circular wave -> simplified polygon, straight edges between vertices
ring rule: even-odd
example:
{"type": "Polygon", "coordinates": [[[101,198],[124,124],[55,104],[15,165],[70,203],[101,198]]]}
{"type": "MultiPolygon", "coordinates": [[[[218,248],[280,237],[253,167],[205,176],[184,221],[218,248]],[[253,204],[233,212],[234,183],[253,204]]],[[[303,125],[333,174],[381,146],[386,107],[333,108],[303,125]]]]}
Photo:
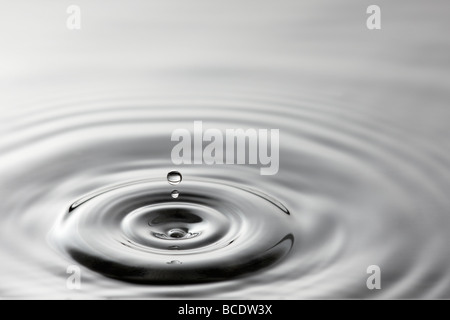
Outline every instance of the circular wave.
{"type": "Polygon", "coordinates": [[[265,268],[282,258],[291,250],[294,240],[292,235],[288,210],[274,200],[254,191],[217,182],[199,181],[191,181],[183,183],[183,192],[181,197],[175,200],[171,197],[167,182],[156,180],[152,181],[141,181],[113,187],[90,195],[73,204],[53,233],[54,241],[76,261],[106,276],[126,281],[142,283],[194,283],[227,280],[265,268]]]}
{"type": "Polygon", "coordinates": [[[0,277],[8,296],[22,295],[72,296],[65,287],[67,265],[82,265],[83,297],[132,297],[299,298],[372,298],[450,297],[450,280],[448,255],[449,201],[446,191],[450,186],[449,156],[441,141],[411,132],[406,124],[387,113],[381,115],[338,100],[303,97],[283,98],[251,95],[230,97],[124,98],[59,101],[53,105],[41,104],[11,115],[5,123],[0,150],[2,161],[0,188],[3,198],[0,204],[2,224],[0,256],[4,257],[0,277]],[[261,176],[257,165],[173,165],[170,159],[172,130],[179,128],[191,129],[194,120],[202,120],[206,128],[280,129],[280,170],[276,176],[261,176]],[[383,289],[377,292],[366,289],[367,269],[371,265],[381,266],[383,289]],[[167,173],[175,169],[184,174],[182,182],[173,187],[165,179],[167,173]],[[195,284],[180,286],[163,286],[176,283],[195,284]],[[139,286],[130,282],[159,285],[139,286]]]}

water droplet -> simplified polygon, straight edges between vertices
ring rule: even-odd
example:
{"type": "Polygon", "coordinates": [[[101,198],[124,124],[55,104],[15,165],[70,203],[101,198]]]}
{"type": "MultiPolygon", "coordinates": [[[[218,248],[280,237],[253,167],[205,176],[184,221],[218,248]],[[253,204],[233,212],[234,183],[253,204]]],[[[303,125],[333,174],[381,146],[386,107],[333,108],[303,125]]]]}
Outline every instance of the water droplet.
{"type": "Polygon", "coordinates": [[[177,260],[173,260],[166,263],[169,264],[176,264],[181,265],[182,263],[182,262],[177,260]]]}
{"type": "Polygon", "coordinates": [[[168,231],[168,236],[172,238],[182,238],[186,236],[187,232],[181,229],[176,228],[168,231]]]}
{"type": "Polygon", "coordinates": [[[168,182],[172,185],[176,185],[180,183],[182,180],[182,175],[177,171],[172,171],[168,173],[167,178],[168,182]]]}
{"type": "Polygon", "coordinates": [[[171,250],[178,250],[181,248],[178,246],[169,246],[168,249],[171,250]]]}
{"type": "Polygon", "coordinates": [[[172,198],[176,199],[177,198],[179,197],[179,192],[177,190],[173,190],[171,193],[172,198]]]}

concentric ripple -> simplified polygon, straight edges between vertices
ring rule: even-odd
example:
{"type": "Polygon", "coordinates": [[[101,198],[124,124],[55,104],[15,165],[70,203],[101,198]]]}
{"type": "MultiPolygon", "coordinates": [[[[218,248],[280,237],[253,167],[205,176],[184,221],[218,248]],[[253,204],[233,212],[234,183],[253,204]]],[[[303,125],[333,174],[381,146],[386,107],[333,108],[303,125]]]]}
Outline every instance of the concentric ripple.
{"type": "Polygon", "coordinates": [[[281,298],[450,297],[450,284],[448,249],[450,219],[448,212],[450,201],[446,192],[450,187],[450,159],[442,141],[421,139],[398,119],[364,111],[356,105],[335,99],[299,96],[294,98],[217,95],[200,100],[196,97],[162,98],[135,95],[131,98],[103,99],[42,105],[10,119],[0,150],[3,162],[1,169],[2,215],[0,253],[2,257],[0,279],[10,296],[22,296],[25,289],[29,296],[106,297],[281,298]],[[261,176],[256,165],[174,165],[171,161],[171,132],[178,127],[192,130],[193,121],[202,119],[206,128],[255,128],[280,128],[280,170],[275,176],[261,176]],[[382,291],[376,292],[366,289],[367,268],[377,264],[382,270],[382,291]],[[67,268],[72,265],[81,268],[82,290],[75,292],[66,290],[67,268]],[[167,174],[175,170],[183,175],[179,177],[167,174]]]}
{"type": "Polygon", "coordinates": [[[206,282],[230,279],[259,270],[277,262],[291,250],[294,240],[291,230],[289,211],[277,201],[266,195],[240,187],[212,181],[188,181],[183,183],[183,196],[175,200],[171,196],[166,182],[154,180],[132,182],[108,188],[90,195],[73,204],[58,226],[54,230],[54,241],[76,261],[106,276],[132,282],[147,283],[175,283],[206,282]]]}
{"type": "Polygon", "coordinates": [[[109,299],[113,298],[166,299],[279,299],[350,298],[365,299],[450,298],[450,91],[449,86],[450,42],[444,30],[450,29],[447,1],[381,1],[382,30],[366,29],[367,3],[360,1],[196,1],[163,1],[137,0],[126,6],[124,1],[82,1],[82,30],[66,30],[66,11],[61,1],[27,1],[4,1],[1,20],[2,40],[0,64],[0,298],[109,299]],[[274,176],[261,176],[259,165],[175,165],[171,160],[173,130],[182,128],[193,134],[193,121],[202,121],[204,130],[251,129],[279,129],[279,171],[274,176]],[[366,284],[372,264],[381,267],[381,290],[369,290],[366,284]],[[67,288],[74,270],[79,270],[81,289],[67,288]]]}

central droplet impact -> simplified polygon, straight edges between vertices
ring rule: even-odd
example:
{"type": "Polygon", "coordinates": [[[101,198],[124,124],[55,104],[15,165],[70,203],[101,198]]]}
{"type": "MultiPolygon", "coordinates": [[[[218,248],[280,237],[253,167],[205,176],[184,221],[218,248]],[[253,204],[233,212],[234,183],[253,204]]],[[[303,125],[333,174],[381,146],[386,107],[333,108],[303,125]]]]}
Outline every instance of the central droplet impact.
{"type": "Polygon", "coordinates": [[[187,233],[184,230],[176,228],[168,231],[168,236],[172,238],[181,238],[185,237],[187,233]]]}
{"type": "Polygon", "coordinates": [[[168,182],[172,185],[176,185],[180,183],[182,180],[182,175],[177,171],[172,171],[168,173],[167,178],[168,182]]]}

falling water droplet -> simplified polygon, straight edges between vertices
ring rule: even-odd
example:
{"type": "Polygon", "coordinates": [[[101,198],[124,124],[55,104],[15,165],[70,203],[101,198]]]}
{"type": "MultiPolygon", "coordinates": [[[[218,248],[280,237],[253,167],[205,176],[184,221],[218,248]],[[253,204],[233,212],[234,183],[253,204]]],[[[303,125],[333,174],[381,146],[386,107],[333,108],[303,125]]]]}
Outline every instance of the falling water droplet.
{"type": "Polygon", "coordinates": [[[174,189],[171,193],[172,198],[176,199],[177,198],[179,197],[179,191],[175,190],[174,189]]]}
{"type": "Polygon", "coordinates": [[[175,171],[172,171],[168,173],[167,178],[168,182],[172,185],[176,185],[180,183],[182,180],[182,176],[179,172],[175,171]]]}
{"type": "Polygon", "coordinates": [[[179,265],[183,263],[182,262],[177,260],[173,260],[166,263],[169,264],[174,264],[175,266],[175,264],[179,265]]]}

